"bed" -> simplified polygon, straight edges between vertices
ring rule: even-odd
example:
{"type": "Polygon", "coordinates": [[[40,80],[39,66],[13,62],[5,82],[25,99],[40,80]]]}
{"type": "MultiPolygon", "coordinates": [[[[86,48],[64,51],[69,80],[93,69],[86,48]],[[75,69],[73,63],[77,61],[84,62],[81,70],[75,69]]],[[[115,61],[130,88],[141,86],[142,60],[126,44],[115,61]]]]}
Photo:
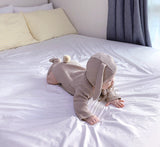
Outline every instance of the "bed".
{"type": "Polygon", "coordinates": [[[159,91],[160,87],[160,50],[142,46],[112,41],[84,36],[76,34],[70,34],[40,42],[8,50],[0,51],[0,146],[3,147],[151,147],[149,146],[159,147],[160,143],[159,139],[160,135],[160,95],[159,91]],[[90,56],[98,52],[104,52],[113,56],[118,68],[115,78],[115,88],[118,94],[120,94],[125,101],[125,107],[121,109],[115,107],[111,105],[105,108],[104,104],[97,101],[89,100],[88,105],[91,112],[95,114],[100,118],[100,122],[93,126],[89,125],[83,121],[80,121],[75,115],[73,107],[73,96],[64,91],[60,86],[46,84],[46,75],[51,64],[48,60],[53,57],[57,57],[62,58],[64,54],[70,55],[72,60],[77,60],[84,68],[90,56]]]}

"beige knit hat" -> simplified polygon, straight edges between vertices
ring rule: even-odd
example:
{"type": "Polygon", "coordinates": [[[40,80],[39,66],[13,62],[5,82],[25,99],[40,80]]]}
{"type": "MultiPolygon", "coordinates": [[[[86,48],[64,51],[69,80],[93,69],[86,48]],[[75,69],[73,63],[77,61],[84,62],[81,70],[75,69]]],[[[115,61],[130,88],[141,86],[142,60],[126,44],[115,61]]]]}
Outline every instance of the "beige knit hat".
{"type": "Polygon", "coordinates": [[[88,80],[91,84],[91,85],[95,87],[95,92],[93,98],[94,100],[98,98],[100,96],[103,83],[108,80],[115,74],[116,70],[116,65],[112,57],[104,53],[97,53],[94,55],[88,60],[86,70],[86,76],[88,80]]]}

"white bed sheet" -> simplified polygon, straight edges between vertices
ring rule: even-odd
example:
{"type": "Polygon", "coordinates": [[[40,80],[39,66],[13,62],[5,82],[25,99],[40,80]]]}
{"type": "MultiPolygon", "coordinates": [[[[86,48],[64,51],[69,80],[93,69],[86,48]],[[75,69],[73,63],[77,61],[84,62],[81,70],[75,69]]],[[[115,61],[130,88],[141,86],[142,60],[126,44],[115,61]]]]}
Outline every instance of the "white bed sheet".
{"type": "Polygon", "coordinates": [[[137,147],[141,146],[146,147],[152,146],[156,147],[160,147],[160,142],[159,138],[160,134],[160,75],[160,51],[155,49],[135,45],[116,42],[77,35],[67,35],[62,37],[46,41],[39,43],[8,50],[0,52],[0,147],[137,147]],[[88,104],[90,110],[100,118],[101,122],[93,126],[91,126],[80,120],[75,115],[73,107],[73,97],[66,92],[59,86],[49,85],[46,82],[46,74],[51,64],[48,60],[54,56],[61,58],[64,54],[69,54],[73,60],[77,60],[81,65],[85,67],[86,63],[90,56],[97,52],[104,52],[113,56],[118,66],[118,70],[115,79],[115,87],[118,93],[122,96],[125,101],[125,107],[121,109],[115,107],[111,105],[107,107],[100,103],[91,99],[88,104]]]}

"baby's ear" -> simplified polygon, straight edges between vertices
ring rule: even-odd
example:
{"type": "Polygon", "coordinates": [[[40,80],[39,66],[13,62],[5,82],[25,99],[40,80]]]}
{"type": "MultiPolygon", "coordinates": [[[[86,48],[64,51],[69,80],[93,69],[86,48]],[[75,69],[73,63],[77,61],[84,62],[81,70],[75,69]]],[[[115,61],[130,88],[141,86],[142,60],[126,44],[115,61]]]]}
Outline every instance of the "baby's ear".
{"type": "Polygon", "coordinates": [[[107,94],[107,90],[102,89],[102,92],[101,93],[103,96],[107,94]]]}

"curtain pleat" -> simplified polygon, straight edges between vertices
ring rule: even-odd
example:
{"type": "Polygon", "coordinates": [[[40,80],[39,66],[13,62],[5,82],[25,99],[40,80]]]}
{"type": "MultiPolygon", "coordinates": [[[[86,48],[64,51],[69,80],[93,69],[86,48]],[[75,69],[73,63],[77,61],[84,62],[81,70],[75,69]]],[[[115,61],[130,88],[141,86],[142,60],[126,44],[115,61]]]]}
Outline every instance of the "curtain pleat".
{"type": "Polygon", "coordinates": [[[151,44],[148,27],[148,15],[147,4],[147,0],[109,0],[108,5],[109,5],[108,14],[107,36],[108,41],[109,40],[113,40],[118,41],[132,43],[147,46],[151,46],[151,44]]]}

